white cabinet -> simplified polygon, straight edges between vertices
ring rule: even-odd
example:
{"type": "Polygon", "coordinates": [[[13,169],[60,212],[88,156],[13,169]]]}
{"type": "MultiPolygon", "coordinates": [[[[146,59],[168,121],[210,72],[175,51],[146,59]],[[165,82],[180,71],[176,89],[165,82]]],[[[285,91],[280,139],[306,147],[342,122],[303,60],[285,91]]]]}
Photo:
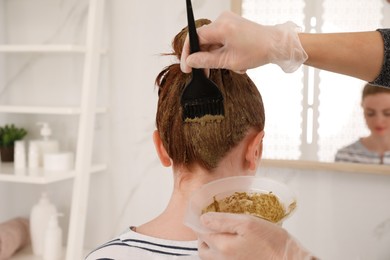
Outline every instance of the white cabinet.
{"type": "MultiPolygon", "coordinates": [[[[72,198],[70,211],[68,237],[63,239],[67,241],[66,254],[66,260],[82,259],[84,234],[90,177],[91,173],[105,170],[107,166],[103,163],[92,164],[92,157],[96,114],[105,113],[107,109],[103,107],[97,107],[97,94],[99,82],[99,74],[101,70],[101,59],[105,52],[102,45],[102,38],[105,0],[89,0],[87,11],[87,19],[85,29],[85,44],[81,45],[29,44],[0,44],[0,55],[21,55],[34,53],[49,55],[82,55],[83,63],[79,90],[80,94],[80,102],[75,106],[62,106],[58,104],[51,106],[0,104],[0,114],[21,114],[26,117],[33,115],[38,117],[42,115],[67,116],[77,117],[77,138],[75,148],[75,167],[72,171],[48,176],[43,175],[39,176],[22,176],[14,174],[12,164],[2,164],[0,170],[0,182],[8,182],[32,185],[48,185],[68,179],[72,179],[72,198]]],[[[22,259],[38,259],[33,256],[24,255],[22,259]]]]}

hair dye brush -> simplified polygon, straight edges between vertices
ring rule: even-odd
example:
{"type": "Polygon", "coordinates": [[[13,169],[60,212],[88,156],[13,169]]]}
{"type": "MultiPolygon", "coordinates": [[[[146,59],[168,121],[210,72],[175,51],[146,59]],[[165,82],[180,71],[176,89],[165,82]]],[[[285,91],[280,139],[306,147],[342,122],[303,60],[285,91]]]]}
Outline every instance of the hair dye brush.
{"type": "MultiPolygon", "coordinates": [[[[203,69],[192,68],[192,79],[185,85],[181,98],[181,103],[183,110],[183,122],[198,122],[203,123],[216,120],[219,121],[223,119],[224,115],[223,95],[214,82],[207,78],[203,69]]],[[[186,0],[189,38],[190,42],[190,54],[200,51],[199,42],[195,24],[191,1],[192,0],[186,0]]]]}

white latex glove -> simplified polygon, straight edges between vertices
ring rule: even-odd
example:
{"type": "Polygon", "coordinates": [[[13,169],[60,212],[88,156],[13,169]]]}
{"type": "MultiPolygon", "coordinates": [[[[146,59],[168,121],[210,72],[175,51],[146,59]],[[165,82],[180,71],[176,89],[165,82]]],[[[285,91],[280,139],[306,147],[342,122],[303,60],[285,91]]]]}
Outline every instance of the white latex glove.
{"type": "Polygon", "coordinates": [[[231,12],[224,12],[212,23],[197,29],[201,51],[193,54],[189,56],[189,43],[188,36],[184,44],[181,59],[181,68],[183,72],[190,73],[191,67],[200,68],[224,68],[243,73],[248,69],[271,63],[277,64],[286,72],[294,72],[307,60],[308,56],[302,47],[298,37],[299,27],[290,21],[286,23],[273,26],[264,26],[245,19],[231,12]]]}
{"type": "Polygon", "coordinates": [[[270,222],[252,216],[241,214],[218,213],[212,212],[201,216],[202,224],[216,233],[198,233],[199,241],[199,247],[198,249],[200,258],[204,260],[253,260],[292,259],[296,260],[307,259],[316,259],[309,252],[302,248],[296,240],[290,236],[288,232],[281,227],[270,222]]]}

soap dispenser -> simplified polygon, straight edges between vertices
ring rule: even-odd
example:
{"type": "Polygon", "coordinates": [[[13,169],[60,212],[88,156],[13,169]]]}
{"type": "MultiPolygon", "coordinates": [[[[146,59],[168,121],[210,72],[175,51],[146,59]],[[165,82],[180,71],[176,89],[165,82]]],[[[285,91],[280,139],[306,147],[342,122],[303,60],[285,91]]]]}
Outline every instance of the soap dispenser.
{"type": "Polygon", "coordinates": [[[62,230],[59,225],[58,222],[58,216],[62,216],[64,214],[53,214],[50,219],[48,226],[45,233],[45,236],[43,252],[43,260],[60,260],[62,257],[63,252],[62,243],[62,230]]]}
{"type": "Polygon", "coordinates": [[[57,153],[59,150],[59,141],[50,139],[51,134],[52,136],[52,131],[48,123],[46,122],[40,122],[36,124],[42,126],[40,132],[40,134],[42,138],[40,142],[39,141],[40,151],[40,163],[39,161],[40,166],[43,166],[43,158],[44,154],[49,153],[57,153]]]}
{"type": "Polygon", "coordinates": [[[50,201],[46,193],[42,193],[41,197],[38,203],[34,205],[31,211],[30,218],[30,232],[32,248],[35,255],[43,255],[43,249],[44,243],[45,233],[48,227],[48,223],[51,217],[52,216],[57,214],[56,208],[50,201]]]}

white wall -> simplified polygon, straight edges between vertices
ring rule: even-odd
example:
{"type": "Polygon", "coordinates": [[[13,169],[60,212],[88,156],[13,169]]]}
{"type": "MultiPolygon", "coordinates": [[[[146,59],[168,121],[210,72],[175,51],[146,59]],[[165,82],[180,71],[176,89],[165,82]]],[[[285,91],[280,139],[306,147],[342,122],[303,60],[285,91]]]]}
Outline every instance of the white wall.
{"type": "MultiPolygon", "coordinates": [[[[114,236],[130,225],[138,225],[151,219],[163,209],[169,197],[172,184],[170,170],[162,167],[155,154],[152,142],[157,96],[154,86],[154,78],[172,59],[158,55],[170,51],[170,44],[174,36],[186,23],[184,0],[157,1],[153,0],[107,0],[107,33],[105,41],[109,47],[109,53],[105,59],[103,85],[110,88],[99,97],[102,103],[108,102],[110,109],[108,116],[99,117],[96,138],[95,158],[105,158],[109,164],[109,171],[93,175],[91,182],[85,241],[86,246],[92,248],[114,236]]],[[[264,168],[258,173],[286,182],[299,194],[298,211],[286,223],[286,227],[308,247],[324,259],[382,259],[366,257],[372,250],[390,257],[383,243],[388,242],[390,212],[385,200],[390,198],[389,176],[351,175],[321,171],[317,172],[302,172],[282,169],[264,168]],[[362,211],[356,201],[367,201],[370,211],[362,211]],[[374,235],[375,230],[382,234],[381,238],[374,235]],[[341,239],[334,240],[333,235],[341,239]]],[[[19,41],[27,43],[38,42],[62,43],[67,42],[82,42],[84,29],[82,25],[85,19],[85,0],[38,0],[34,1],[3,1],[6,18],[12,28],[5,31],[6,38],[14,43],[19,41]]],[[[24,57],[17,56],[7,59],[7,80],[16,74],[16,79],[9,83],[10,89],[5,96],[0,96],[0,103],[17,102],[64,102],[70,104],[78,102],[77,87],[80,77],[81,60],[76,57],[24,57]],[[72,98],[64,99],[70,91],[72,98]]],[[[30,209],[42,190],[47,190],[60,210],[69,215],[71,187],[71,180],[47,186],[0,183],[0,221],[18,215],[28,216],[30,209]]],[[[75,127],[78,123],[71,119],[47,117],[53,126],[55,138],[60,139],[64,147],[74,148],[75,127]]],[[[195,17],[215,19],[221,11],[229,9],[230,0],[193,0],[195,17]]],[[[29,139],[38,137],[34,117],[16,116],[7,118],[31,129],[29,139]]],[[[61,223],[66,231],[67,223],[66,217],[61,223]]]]}
{"type": "Polygon", "coordinates": [[[258,174],[267,177],[286,183],[297,195],[297,208],[294,214],[284,223],[284,227],[292,234],[308,249],[321,259],[346,259],[357,260],[370,259],[381,260],[390,259],[390,208],[388,201],[390,197],[390,175],[383,175],[336,172],[320,170],[316,171],[306,170],[260,167],[258,174]]]}

